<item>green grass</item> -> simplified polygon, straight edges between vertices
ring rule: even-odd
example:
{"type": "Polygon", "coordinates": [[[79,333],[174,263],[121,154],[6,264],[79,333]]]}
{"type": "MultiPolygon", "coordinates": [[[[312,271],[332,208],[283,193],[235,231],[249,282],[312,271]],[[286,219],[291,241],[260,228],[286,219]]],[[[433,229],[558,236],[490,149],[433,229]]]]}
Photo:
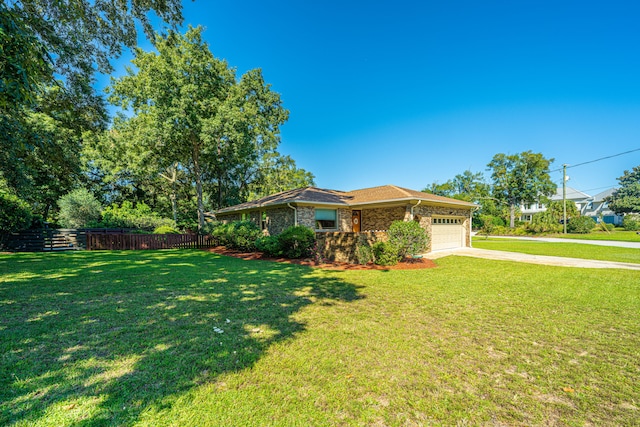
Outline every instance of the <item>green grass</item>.
{"type": "Polygon", "coordinates": [[[597,231],[587,234],[556,234],[545,236],[546,237],[553,237],[570,239],[581,240],[603,240],[633,242],[640,242],[640,236],[634,231],[629,231],[617,229],[609,233],[602,231],[597,231]]]}
{"type": "Polygon", "coordinates": [[[596,260],[620,262],[635,263],[640,263],[640,249],[582,244],[578,243],[551,242],[511,239],[486,239],[483,237],[474,237],[473,242],[473,248],[507,251],[523,253],[535,255],[544,255],[596,260]]]}
{"type": "Polygon", "coordinates": [[[83,252],[68,254],[22,254],[0,255],[0,425],[34,426],[171,425],[229,426],[390,425],[638,425],[640,420],[640,290],[636,271],[572,269],[454,257],[441,259],[436,270],[323,272],[300,266],[231,259],[199,251],[185,251],[83,252]]]}

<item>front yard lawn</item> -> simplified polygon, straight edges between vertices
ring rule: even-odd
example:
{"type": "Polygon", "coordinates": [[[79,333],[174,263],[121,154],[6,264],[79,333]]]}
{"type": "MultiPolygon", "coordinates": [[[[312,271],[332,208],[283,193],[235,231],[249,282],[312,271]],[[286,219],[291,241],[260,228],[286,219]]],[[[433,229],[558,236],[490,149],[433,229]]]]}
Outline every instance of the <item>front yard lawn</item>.
{"type": "Polygon", "coordinates": [[[549,242],[529,240],[508,239],[473,237],[473,247],[480,249],[486,249],[525,253],[535,255],[544,255],[618,262],[636,263],[640,263],[640,249],[584,244],[579,243],[549,242]]]}
{"type": "Polygon", "coordinates": [[[636,271],[573,269],[455,257],[438,260],[439,268],[402,271],[321,271],[302,266],[228,258],[199,250],[0,255],[0,425],[24,426],[189,425],[211,426],[408,425],[637,425],[640,421],[640,288],[636,271]]]}
{"type": "Polygon", "coordinates": [[[544,237],[552,237],[581,240],[606,240],[617,241],[640,242],[640,235],[636,232],[617,229],[608,233],[603,231],[597,231],[586,234],[555,234],[544,237]]]}

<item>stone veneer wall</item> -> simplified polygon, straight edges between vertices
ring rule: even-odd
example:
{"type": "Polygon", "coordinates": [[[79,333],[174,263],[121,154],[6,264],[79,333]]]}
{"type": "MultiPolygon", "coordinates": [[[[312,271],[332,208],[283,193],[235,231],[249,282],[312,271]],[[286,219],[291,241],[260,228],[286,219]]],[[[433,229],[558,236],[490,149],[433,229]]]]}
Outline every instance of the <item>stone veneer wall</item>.
{"type": "Polygon", "coordinates": [[[403,206],[395,206],[397,207],[382,208],[362,209],[362,222],[361,231],[387,230],[393,221],[405,219],[406,208],[403,206]]]}
{"type": "Polygon", "coordinates": [[[344,232],[352,232],[352,209],[337,209],[337,220],[338,230],[344,232]]]}
{"type": "Polygon", "coordinates": [[[349,232],[316,232],[316,236],[317,246],[322,255],[326,259],[340,262],[357,263],[356,250],[358,243],[366,243],[370,245],[378,241],[387,241],[387,236],[386,232],[363,232],[359,233],[349,232]]]}
{"type": "Polygon", "coordinates": [[[249,220],[256,224],[260,229],[261,225],[261,211],[251,211],[249,214],[249,220]]]}
{"type": "Polygon", "coordinates": [[[294,213],[293,209],[288,207],[284,208],[279,208],[266,210],[267,221],[267,226],[268,234],[273,236],[281,233],[287,228],[294,225],[294,213]]]}
{"type": "Polygon", "coordinates": [[[315,208],[313,207],[302,206],[297,208],[297,215],[298,225],[306,226],[315,231],[315,208]]]}

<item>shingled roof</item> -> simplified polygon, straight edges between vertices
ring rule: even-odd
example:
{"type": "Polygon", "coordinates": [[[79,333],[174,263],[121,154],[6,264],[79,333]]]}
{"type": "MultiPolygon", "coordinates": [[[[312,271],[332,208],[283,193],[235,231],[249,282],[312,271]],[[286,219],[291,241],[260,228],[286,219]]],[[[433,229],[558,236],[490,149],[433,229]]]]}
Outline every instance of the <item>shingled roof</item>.
{"type": "Polygon", "coordinates": [[[471,208],[477,206],[472,203],[404,188],[393,185],[380,186],[350,191],[346,192],[312,187],[301,188],[282,192],[253,201],[224,208],[217,211],[218,214],[250,210],[259,208],[290,204],[309,204],[350,207],[373,204],[399,202],[420,201],[429,203],[444,204],[463,206],[471,208]]]}

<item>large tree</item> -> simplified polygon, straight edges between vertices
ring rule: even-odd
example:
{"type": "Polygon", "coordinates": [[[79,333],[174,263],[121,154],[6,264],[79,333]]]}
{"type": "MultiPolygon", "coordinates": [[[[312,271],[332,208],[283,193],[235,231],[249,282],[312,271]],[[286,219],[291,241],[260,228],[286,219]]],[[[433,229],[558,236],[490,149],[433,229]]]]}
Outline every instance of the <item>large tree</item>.
{"type": "Polygon", "coordinates": [[[137,117],[144,116],[147,131],[143,140],[144,148],[159,158],[159,166],[165,168],[176,163],[187,171],[196,193],[199,228],[204,226],[205,193],[204,186],[211,188],[214,195],[211,206],[224,206],[228,190],[236,179],[244,181],[258,170],[254,165],[264,154],[275,150],[279,142],[279,126],[286,121],[289,112],[282,107],[280,96],[265,83],[260,70],[250,70],[237,81],[235,73],[225,61],[215,58],[202,38],[202,28],[190,28],[184,36],[171,31],[164,37],[156,36],[156,52],[145,52],[137,48],[132,62],[137,69],[129,68],[126,76],[113,81],[110,91],[112,101],[132,110],[137,117]]]}
{"type": "Polygon", "coordinates": [[[462,174],[457,174],[454,178],[449,180],[442,184],[435,182],[422,191],[466,201],[479,202],[490,194],[490,187],[484,180],[484,175],[480,172],[475,173],[470,170],[465,170],[462,174]]]}
{"type": "Polygon", "coordinates": [[[549,174],[549,167],[554,159],[547,159],[540,153],[534,153],[529,150],[518,154],[508,155],[502,153],[496,154],[488,165],[493,182],[492,193],[497,200],[509,207],[510,227],[515,227],[515,213],[520,204],[527,203],[532,203],[548,198],[556,192],[556,186],[552,181],[549,174]]]}
{"type": "Polygon", "coordinates": [[[618,214],[631,213],[640,213],[640,166],[636,166],[631,171],[625,170],[623,176],[619,177],[618,180],[620,186],[606,201],[608,202],[609,208],[618,214]]]}
{"type": "Polygon", "coordinates": [[[152,11],[164,22],[173,27],[182,22],[180,0],[77,1],[73,0],[7,0],[0,3],[0,136],[0,181],[5,182],[10,191],[31,202],[38,212],[46,215],[53,200],[78,184],[79,154],[86,131],[99,131],[105,127],[107,114],[103,98],[96,93],[93,83],[95,72],[107,73],[112,71],[109,59],[119,56],[124,46],[133,47],[137,41],[136,22],[140,22],[147,35],[154,35],[148,13],[152,11]]]}

